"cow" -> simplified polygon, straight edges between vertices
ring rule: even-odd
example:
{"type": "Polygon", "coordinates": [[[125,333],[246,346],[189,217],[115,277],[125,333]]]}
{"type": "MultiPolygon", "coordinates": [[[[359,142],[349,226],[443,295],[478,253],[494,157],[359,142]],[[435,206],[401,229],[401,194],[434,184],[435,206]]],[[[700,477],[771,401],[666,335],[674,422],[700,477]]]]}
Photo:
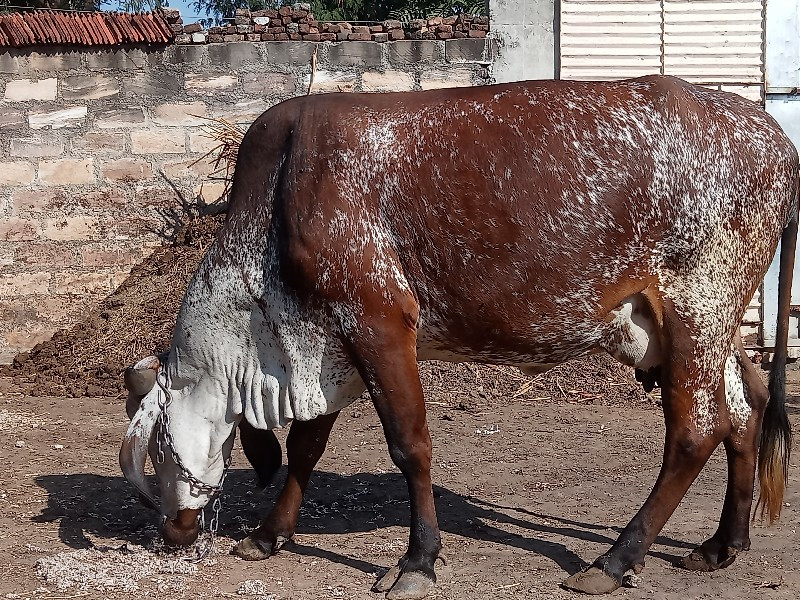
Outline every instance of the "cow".
{"type": "Polygon", "coordinates": [[[661,386],[666,433],[662,468],[648,499],[606,553],[564,582],[565,588],[594,595],[618,589],[626,571],[640,572],[650,546],[718,444],[725,445],[729,477],[718,530],[682,560],[685,568],[707,571],[726,567],[748,546],[757,455],[761,488],[756,510],[773,522],[780,514],[791,442],[784,391],[791,277],[797,228],[798,155],[789,138],[761,107],[734,94],[706,89],[672,77],[652,76],[617,82],[535,81],[470,88],[373,95],[342,93],[294,98],[269,109],[252,124],[240,144],[227,216],[186,291],[167,356],[146,358],[127,370],[131,422],[119,454],[123,472],[148,503],[162,512],[164,541],[188,546],[198,537],[200,513],[221,485],[238,425],[245,427],[251,455],[264,445],[263,476],[281,460],[269,431],[288,424],[286,480],[270,515],[232,551],[246,560],[266,559],[294,534],[302,496],[340,411],[367,390],[382,425],[391,458],[407,480],[411,515],[407,552],[372,588],[391,599],[422,598],[434,588],[441,542],[431,485],[431,444],[417,362],[431,359],[513,365],[530,374],[602,350],[634,369],[645,387],[661,386]],[[746,308],[781,241],[777,339],[768,388],[763,385],[736,332],[746,308]],[[160,483],[160,506],[143,475],[149,451],[160,483]]]}

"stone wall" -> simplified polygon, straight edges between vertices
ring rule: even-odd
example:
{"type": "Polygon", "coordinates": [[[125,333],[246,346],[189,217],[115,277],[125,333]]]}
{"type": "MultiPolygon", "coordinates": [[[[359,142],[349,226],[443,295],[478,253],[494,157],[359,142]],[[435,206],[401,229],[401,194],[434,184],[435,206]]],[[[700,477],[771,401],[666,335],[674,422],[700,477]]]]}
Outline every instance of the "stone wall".
{"type": "Polygon", "coordinates": [[[308,3],[298,3],[278,9],[251,11],[247,9],[236,9],[234,21],[222,26],[215,26],[205,31],[200,23],[185,24],[178,10],[165,8],[162,12],[175,36],[175,42],[179,44],[195,44],[249,41],[366,41],[385,42],[405,39],[424,40],[441,40],[471,38],[486,38],[489,30],[489,16],[462,14],[453,16],[411,20],[405,26],[401,21],[392,19],[377,23],[321,22],[315,19],[308,3]]]}
{"type": "Polygon", "coordinates": [[[313,51],[317,48],[317,67],[312,92],[357,91],[378,92],[487,84],[495,47],[485,39],[416,40],[412,41],[319,43],[300,41],[175,45],[163,48],[121,47],[102,49],[27,48],[0,51],[0,349],[0,362],[10,361],[14,355],[77,320],[118,285],[136,262],[143,260],[154,247],[167,241],[185,210],[198,197],[209,203],[218,200],[223,184],[209,177],[214,167],[201,157],[216,145],[205,133],[206,117],[223,118],[245,127],[268,107],[284,99],[307,92],[313,51]]]}

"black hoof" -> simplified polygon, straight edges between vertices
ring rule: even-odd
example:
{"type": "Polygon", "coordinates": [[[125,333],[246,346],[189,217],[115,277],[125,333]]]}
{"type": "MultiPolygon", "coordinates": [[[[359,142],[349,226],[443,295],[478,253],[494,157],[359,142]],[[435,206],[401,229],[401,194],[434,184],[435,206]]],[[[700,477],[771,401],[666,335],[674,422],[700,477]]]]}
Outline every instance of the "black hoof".
{"type": "MultiPolygon", "coordinates": [[[[437,578],[420,571],[404,571],[408,561],[404,557],[382,577],[374,585],[371,591],[379,593],[386,593],[387,600],[415,600],[423,598],[433,591],[437,578]]],[[[436,559],[446,564],[443,556],[436,559]]]]}
{"type": "Polygon", "coordinates": [[[254,561],[265,560],[277,552],[284,544],[288,538],[280,537],[274,542],[262,539],[251,535],[242,540],[233,547],[230,553],[245,560],[254,561]]]}
{"type": "Polygon", "coordinates": [[[703,572],[709,572],[718,570],[730,566],[734,561],[740,550],[726,545],[719,544],[715,542],[707,542],[693,550],[690,554],[681,558],[677,562],[677,566],[689,570],[703,572]]]}

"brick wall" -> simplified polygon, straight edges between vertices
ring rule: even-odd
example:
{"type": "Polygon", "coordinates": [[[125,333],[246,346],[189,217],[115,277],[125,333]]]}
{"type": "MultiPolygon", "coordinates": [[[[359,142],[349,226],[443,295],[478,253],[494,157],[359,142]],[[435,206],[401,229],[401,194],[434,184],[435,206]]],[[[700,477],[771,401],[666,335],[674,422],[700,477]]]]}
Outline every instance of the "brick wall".
{"type": "Polygon", "coordinates": [[[208,179],[213,167],[206,161],[194,162],[215,145],[204,133],[204,117],[220,117],[246,126],[271,105],[307,91],[314,48],[318,50],[313,92],[406,90],[475,85],[488,82],[488,68],[495,52],[491,41],[482,39],[321,43],[301,41],[275,42],[242,42],[161,48],[133,47],[98,49],[27,48],[0,51],[0,340],[0,363],[79,319],[123,280],[130,268],[165,240],[181,213],[182,204],[201,196],[207,203],[218,200],[222,183],[208,179]]]}

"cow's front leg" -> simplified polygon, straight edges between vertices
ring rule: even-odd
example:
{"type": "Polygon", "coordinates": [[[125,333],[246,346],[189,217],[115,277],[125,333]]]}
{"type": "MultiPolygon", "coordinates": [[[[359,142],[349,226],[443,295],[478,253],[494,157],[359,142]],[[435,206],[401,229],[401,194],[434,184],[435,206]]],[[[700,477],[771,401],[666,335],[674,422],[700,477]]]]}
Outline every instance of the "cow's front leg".
{"type": "Polygon", "coordinates": [[[278,551],[282,545],[294,535],[301,502],[311,474],[324,451],[331,431],[338,414],[337,412],[308,421],[293,421],[287,440],[287,452],[288,470],[286,480],[279,496],[271,512],[253,532],[234,547],[232,553],[247,560],[263,560],[278,551]]]}
{"type": "Polygon", "coordinates": [[[434,564],[442,547],[433,497],[431,477],[431,441],[426,420],[426,412],[416,359],[416,310],[410,309],[398,318],[376,319],[362,325],[362,330],[370,333],[351,341],[353,356],[371,396],[382,424],[391,458],[406,478],[410,497],[411,519],[408,550],[396,565],[374,585],[373,591],[386,593],[389,600],[422,598],[432,590],[436,580],[434,564]]]}
{"type": "Polygon", "coordinates": [[[269,485],[276,472],[280,469],[282,457],[281,447],[275,435],[274,431],[257,429],[248,423],[246,419],[242,418],[239,425],[240,441],[244,453],[256,473],[258,485],[263,489],[269,485]]]}
{"type": "MultiPolygon", "coordinates": [[[[719,431],[719,418],[715,419],[721,402],[724,408],[724,389],[705,390],[689,384],[695,379],[689,371],[688,362],[683,354],[675,353],[670,363],[662,393],[666,425],[665,448],[661,471],[653,489],[643,506],[623,531],[611,549],[596,560],[588,570],[574,574],[563,583],[565,588],[589,594],[609,593],[620,587],[624,574],[631,569],[638,573],[643,567],[647,551],[727,431],[719,431]]],[[[678,347],[692,347],[686,342],[678,347]]]]}

